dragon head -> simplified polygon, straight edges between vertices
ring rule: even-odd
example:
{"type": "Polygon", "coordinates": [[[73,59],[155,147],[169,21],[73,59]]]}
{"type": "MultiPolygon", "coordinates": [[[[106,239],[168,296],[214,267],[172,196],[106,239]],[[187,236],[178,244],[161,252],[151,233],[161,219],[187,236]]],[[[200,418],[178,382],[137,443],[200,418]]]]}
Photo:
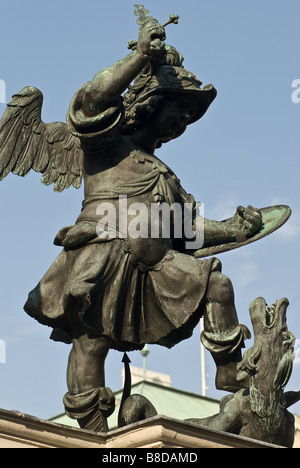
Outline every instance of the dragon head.
{"type": "Polygon", "coordinates": [[[293,355],[293,346],[295,339],[294,335],[287,329],[286,313],[289,303],[288,299],[284,298],[277,300],[269,307],[264,298],[258,296],[250,305],[250,314],[254,335],[254,343],[252,347],[246,351],[241,362],[238,367],[239,371],[238,378],[241,379],[248,375],[252,376],[263,388],[270,389],[270,387],[275,391],[283,390],[289,379],[292,371],[293,355]]]}

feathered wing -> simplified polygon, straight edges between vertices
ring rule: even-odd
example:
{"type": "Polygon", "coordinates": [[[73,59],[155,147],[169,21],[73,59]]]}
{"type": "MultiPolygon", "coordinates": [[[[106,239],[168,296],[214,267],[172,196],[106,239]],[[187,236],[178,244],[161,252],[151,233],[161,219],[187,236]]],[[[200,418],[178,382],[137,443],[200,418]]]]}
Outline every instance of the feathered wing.
{"type": "Polygon", "coordinates": [[[41,91],[34,87],[25,87],[17,94],[13,96],[4,113],[0,122],[0,181],[11,172],[20,176],[25,176],[31,169],[42,174],[41,182],[46,185],[54,184],[54,190],[59,192],[71,186],[79,188],[82,182],[83,152],[80,146],[80,140],[69,131],[65,123],[59,122],[47,124],[42,121],[41,116],[43,97],[41,91]]]}

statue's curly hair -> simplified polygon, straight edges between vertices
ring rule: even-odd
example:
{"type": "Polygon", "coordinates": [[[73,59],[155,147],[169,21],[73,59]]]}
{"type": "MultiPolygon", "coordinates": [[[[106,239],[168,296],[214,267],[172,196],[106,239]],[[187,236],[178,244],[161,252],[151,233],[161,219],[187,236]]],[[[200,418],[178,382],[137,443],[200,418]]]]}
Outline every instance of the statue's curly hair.
{"type": "Polygon", "coordinates": [[[125,114],[123,120],[121,124],[121,134],[127,134],[132,133],[140,124],[152,116],[154,113],[160,106],[165,99],[164,95],[159,94],[148,97],[143,103],[141,103],[134,105],[127,111],[125,106],[125,114]]]}

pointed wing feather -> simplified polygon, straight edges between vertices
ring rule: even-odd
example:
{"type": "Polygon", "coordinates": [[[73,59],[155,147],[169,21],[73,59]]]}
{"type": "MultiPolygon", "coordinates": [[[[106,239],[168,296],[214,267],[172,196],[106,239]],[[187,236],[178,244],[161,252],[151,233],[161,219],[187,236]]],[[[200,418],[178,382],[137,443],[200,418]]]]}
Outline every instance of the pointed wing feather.
{"type": "Polygon", "coordinates": [[[10,172],[23,177],[32,169],[42,174],[41,182],[47,185],[54,184],[54,191],[61,191],[73,185],[76,189],[81,186],[82,179],[83,155],[78,138],[72,135],[64,123],[58,122],[47,124],[42,121],[41,114],[43,95],[36,87],[26,87],[17,94],[13,96],[4,113],[0,122],[0,180],[6,177],[10,172]]]}

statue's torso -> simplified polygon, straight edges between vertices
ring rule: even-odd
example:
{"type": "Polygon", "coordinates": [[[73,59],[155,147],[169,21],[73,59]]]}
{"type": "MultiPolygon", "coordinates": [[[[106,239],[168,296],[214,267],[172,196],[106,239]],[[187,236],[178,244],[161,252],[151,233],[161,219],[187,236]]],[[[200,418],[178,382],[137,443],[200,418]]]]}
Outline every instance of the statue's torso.
{"type": "MultiPolygon", "coordinates": [[[[169,206],[176,202],[179,208],[179,181],[175,176],[162,162],[152,155],[148,155],[136,149],[132,150],[124,144],[117,147],[112,147],[104,152],[85,155],[85,171],[84,175],[85,189],[85,198],[82,211],[77,222],[86,220],[99,222],[109,219],[102,217],[108,214],[106,210],[110,209],[113,216],[108,218],[117,225],[109,227],[115,228],[119,237],[126,238],[126,246],[136,255],[139,260],[148,264],[154,264],[161,259],[167,250],[173,248],[172,238],[174,226],[172,214],[167,210],[162,221],[161,217],[157,216],[158,210],[162,203],[169,206]],[[161,229],[164,222],[164,230],[161,229]]],[[[180,222],[178,217],[175,222],[180,222]]]]}

